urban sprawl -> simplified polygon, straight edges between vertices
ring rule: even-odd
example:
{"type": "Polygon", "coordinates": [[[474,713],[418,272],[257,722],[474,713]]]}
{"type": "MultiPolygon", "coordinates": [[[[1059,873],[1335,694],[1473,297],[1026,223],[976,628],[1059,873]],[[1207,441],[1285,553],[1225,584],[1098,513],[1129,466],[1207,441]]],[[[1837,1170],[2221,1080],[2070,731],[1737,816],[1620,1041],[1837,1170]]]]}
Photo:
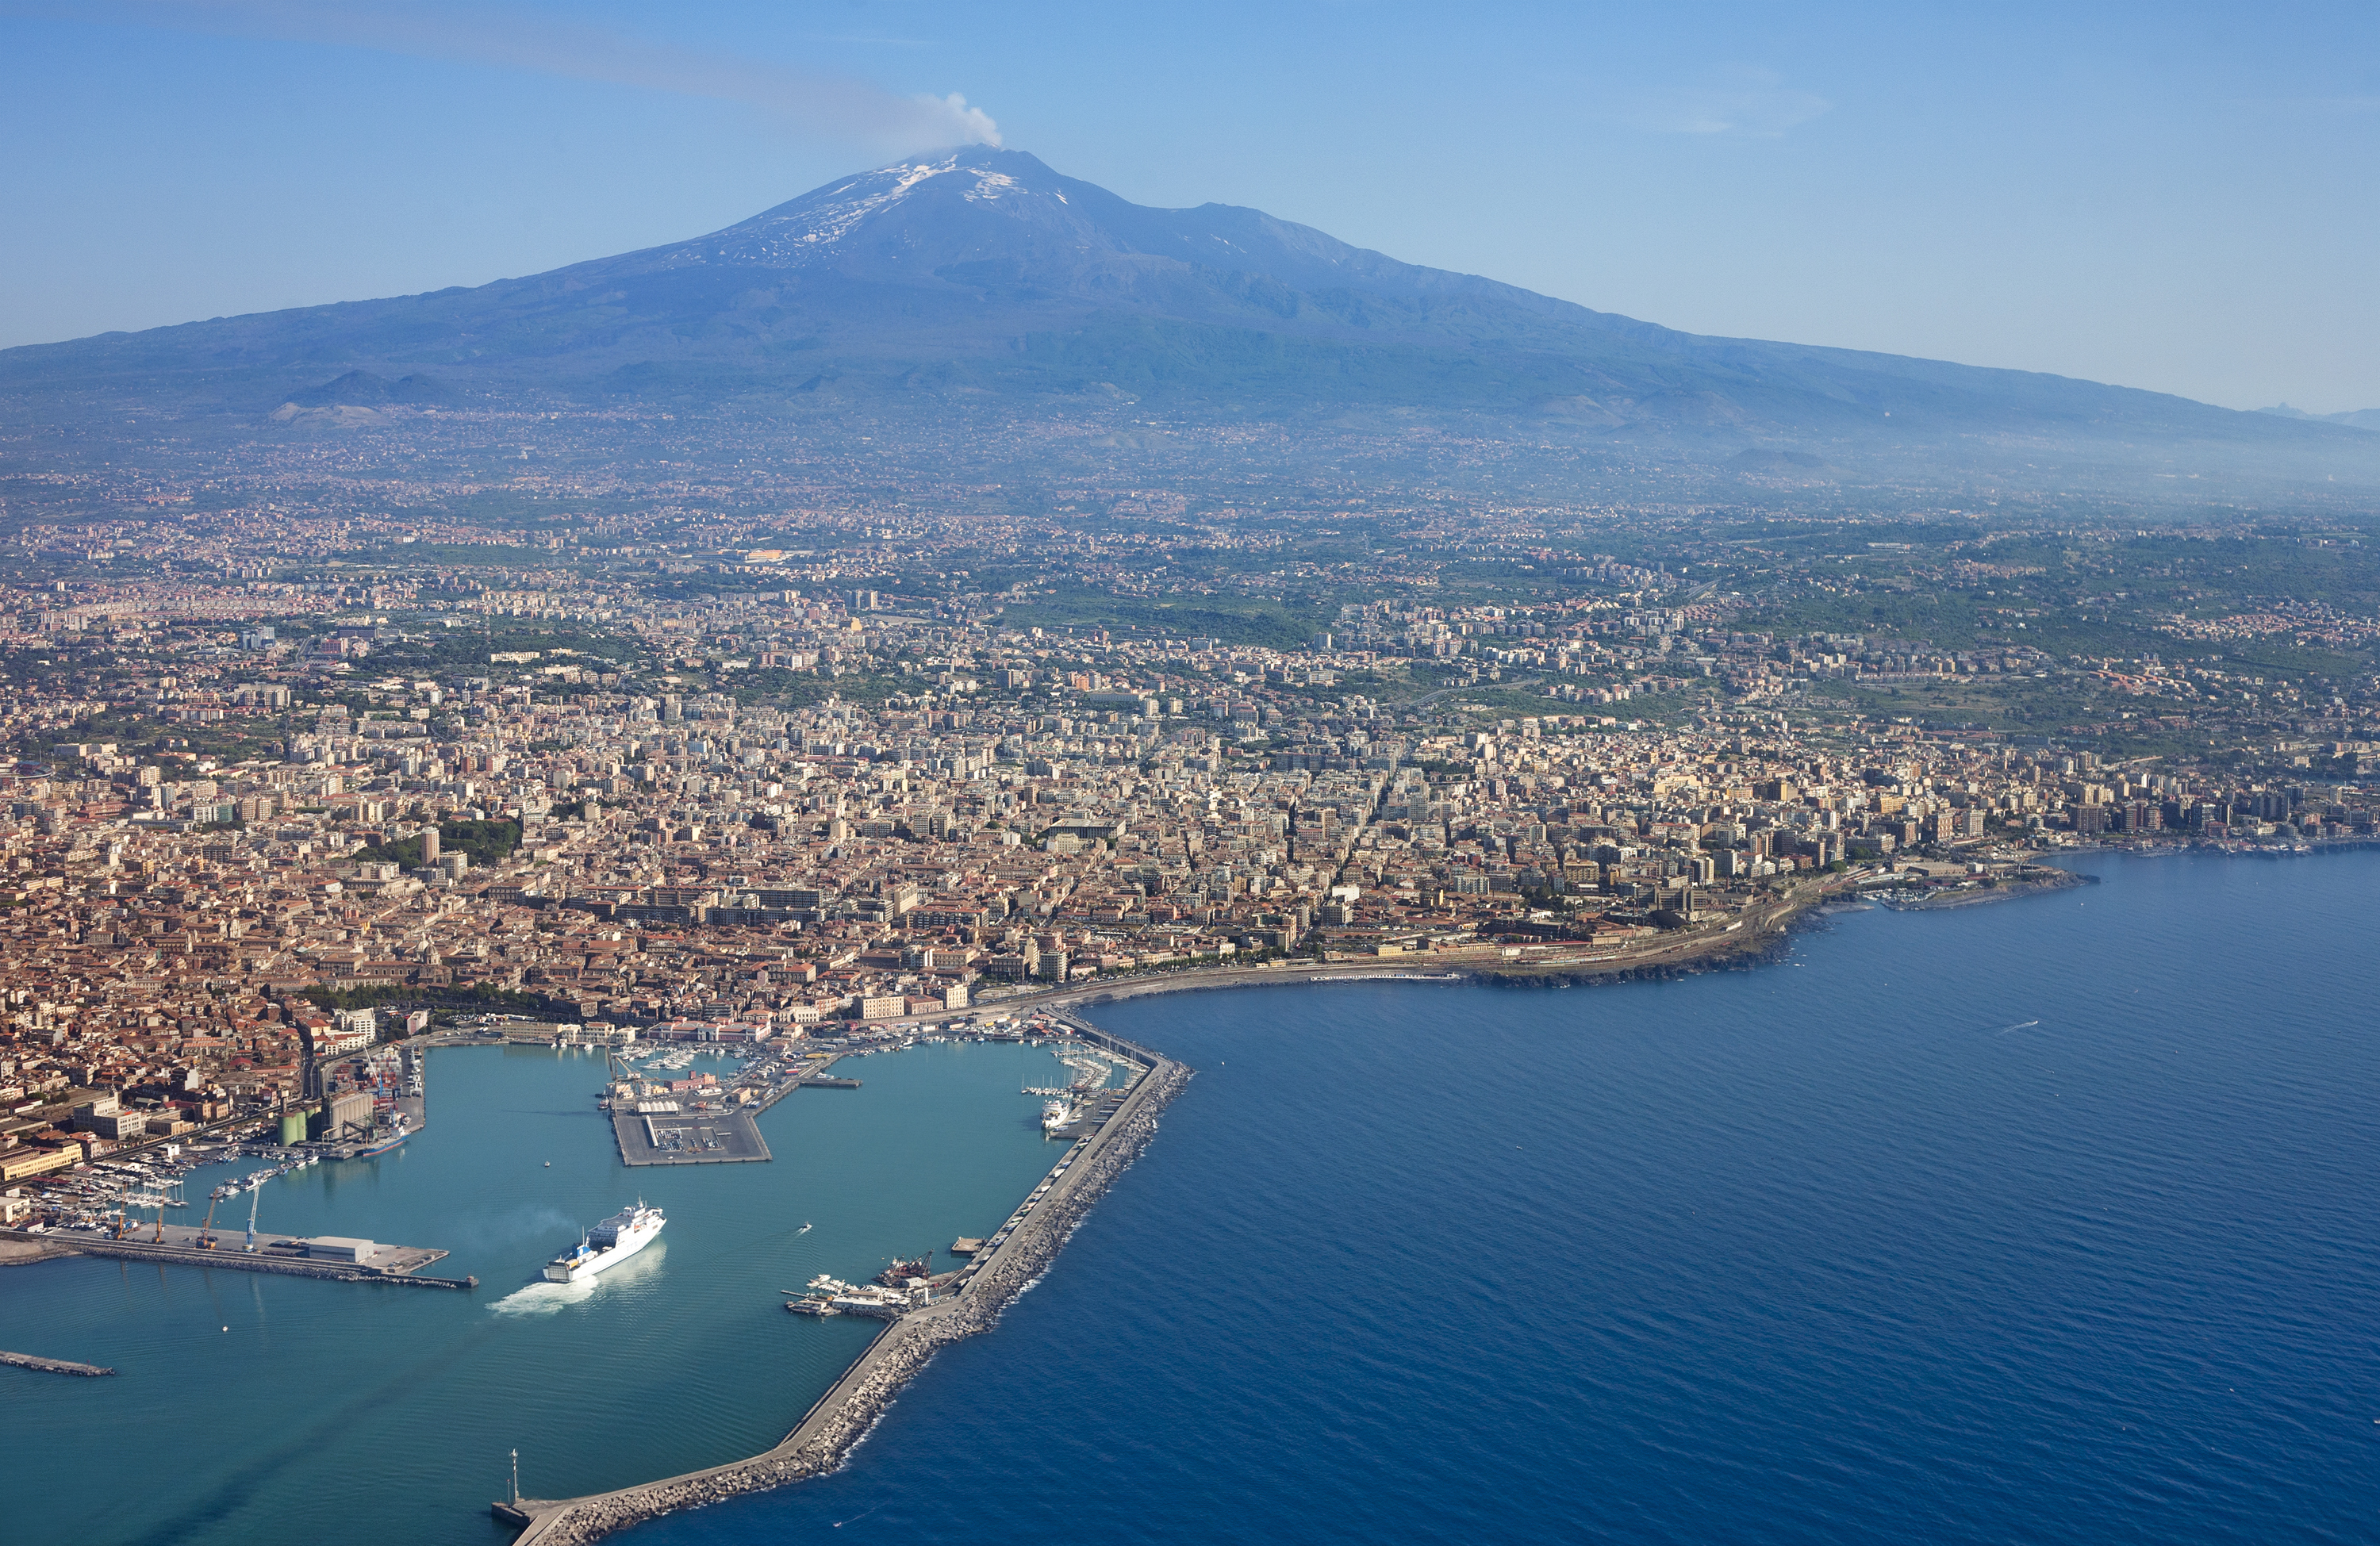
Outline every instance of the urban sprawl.
{"type": "Polygon", "coordinates": [[[2,593],[0,763],[0,1171],[12,1220],[37,1206],[41,1179],[131,1145],[296,1107],[358,1083],[373,1043],[462,1017],[512,1016],[591,1041],[848,1042],[1087,981],[1368,962],[1516,973],[1673,959],[1820,892],[1933,893],[2022,886],[2045,851],[2092,844],[2224,844],[2285,853],[2373,838],[2373,683],[2362,610],[2282,596],[2128,588],[2201,552],[2304,556],[2334,541],[2228,530],[2169,533],[2129,561],[2106,535],[2033,531],[1891,541],[1886,520],[1755,524],[1721,544],[1708,514],[1652,516],[1624,554],[1610,513],[1424,510],[1335,580],[1291,556],[1358,520],[1325,507],[1250,525],[1135,493],[1014,526],[1004,570],[959,525],[891,516],[591,518],[530,532],[403,516],[197,519],[164,515],[19,523],[21,579],[2,593]],[[1965,598],[1955,643],[1858,609],[1930,587],[1965,598]],[[2122,626],[2129,648],[2079,648],[2087,629],[2122,626]],[[2275,665],[2225,652],[2277,645],[2306,653],[2275,665]]]}

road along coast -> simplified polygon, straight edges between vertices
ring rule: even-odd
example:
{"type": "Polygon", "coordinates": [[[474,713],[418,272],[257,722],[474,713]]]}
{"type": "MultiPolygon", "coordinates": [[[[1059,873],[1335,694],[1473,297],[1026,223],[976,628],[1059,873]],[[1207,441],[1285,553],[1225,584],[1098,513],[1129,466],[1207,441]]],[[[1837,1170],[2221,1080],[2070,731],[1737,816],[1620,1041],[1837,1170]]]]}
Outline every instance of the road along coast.
{"type": "Polygon", "coordinates": [[[1110,1118],[1075,1151],[997,1249],[979,1260],[958,1295],[892,1320],[779,1445],[747,1459],[615,1491],[565,1500],[515,1499],[492,1504],[495,1517],[524,1528],[514,1546],[577,1546],[659,1516],[822,1475],[838,1467],[904,1388],[942,1345],[991,1329],[1003,1310],[1047,1269],[1076,1226],[1111,1182],[1135,1159],[1154,1135],[1162,1111],[1190,1079],[1192,1070],[1179,1063],[1102,1034],[1100,1039],[1146,1061],[1148,1070],[1110,1118]]]}
{"type": "Polygon", "coordinates": [[[1875,872],[1855,870],[1847,875],[1805,884],[1780,900],[1722,923],[1697,925],[1613,945],[1573,942],[1506,950],[1491,946],[1338,960],[1287,959],[1249,966],[1213,966],[1094,980],[1082,984],[985,997],[977,1012],[1029,1013],[1087,1008],[1160,994],[1245,987],[1390,979],[1526,985],[1631,981],[1756,964],[1776,953],[1803,914],[1855,892],[1875,872]]]}

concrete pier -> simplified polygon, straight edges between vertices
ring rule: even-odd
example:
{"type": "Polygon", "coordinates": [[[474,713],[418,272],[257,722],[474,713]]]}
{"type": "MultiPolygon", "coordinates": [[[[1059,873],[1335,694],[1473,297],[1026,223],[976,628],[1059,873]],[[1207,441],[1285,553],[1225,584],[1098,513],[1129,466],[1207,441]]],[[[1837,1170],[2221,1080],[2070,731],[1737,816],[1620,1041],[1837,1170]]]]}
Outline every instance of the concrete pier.
{"type": "Polygon", "coordinates": [[[159,1239],[153,1228],[135,1228],[123,1238],[64,1230],[33,1237],[12,1231],[12,1238],[36,1239],[68,1253],[326,1279],[468,1290],[478,1286],[477,1277],[447,1278],[424,1275],[420,1270],[448,1256],[447,1250],[427,1248],[379,1245],[360,1260],[324,1255],[296,1237],[261,1235],[256,1253],[241,1250],[244,1231],[219,1228],[215,1248],[200,1247],[200,1231],[190,1226],[168,1225],[159,1239]]]}
{"type": "Polygon", "coordinates": [[[615,1138],[624,1164],[630,1166],[767,1162],[773,1158],[749,1108],[737,1107],[709,1111],[684,1110],[676,1113],[645,1114],[617,1108],[611,1114],[615,1138]]]}
{"type": "Polygon", "coordinates": [[[891,1321],[832,1389],[820,1398],[782,1443],[758,1456],[651,1482],[569,1500],[511,1499],[492,1504],[492,1516],[523,1529],[514,1546],[577,1546],[661,1515],[832,1472],[941,1345],[990,1329],[1006,1305],[1050,1265],[1070,1233],[1111,1180],[1133,1162],[1153,1136],[1161,1110],[1190,1079],[1188,1068],[1099,1032],[1099,1044],[1148,1069],[1099,1129],[1070,1149],[1044,1185],[1013,1215],[999,1243],[976,1257],[957,1295],[891,1321]]]}

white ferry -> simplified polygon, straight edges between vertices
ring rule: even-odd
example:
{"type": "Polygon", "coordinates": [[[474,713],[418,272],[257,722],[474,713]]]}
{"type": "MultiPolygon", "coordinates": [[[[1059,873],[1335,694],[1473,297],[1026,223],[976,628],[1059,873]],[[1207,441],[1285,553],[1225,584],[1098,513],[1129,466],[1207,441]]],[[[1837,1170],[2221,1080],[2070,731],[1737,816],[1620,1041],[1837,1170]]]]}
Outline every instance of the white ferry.
{"type": "Polygon", "coordinates": [[[1071,1105],[1062,1099],[1052,1099],[1045,1102],[1041,1117],[1041,1125],[1046,1135],[1055,1134],[1074,1120],[1071,1105]]]}
{"type": "Polygon", "coordinates": [[[666,1220],[661,1209],[646,1206],[640,1200],[635,1206],[627,1208],[596,1225],[577,1246],[550,1262],[543,1270],[544,1280],[560,1283],[583,1281],[614,1266],[649,1244],[661,1231],[666,1220]]]}

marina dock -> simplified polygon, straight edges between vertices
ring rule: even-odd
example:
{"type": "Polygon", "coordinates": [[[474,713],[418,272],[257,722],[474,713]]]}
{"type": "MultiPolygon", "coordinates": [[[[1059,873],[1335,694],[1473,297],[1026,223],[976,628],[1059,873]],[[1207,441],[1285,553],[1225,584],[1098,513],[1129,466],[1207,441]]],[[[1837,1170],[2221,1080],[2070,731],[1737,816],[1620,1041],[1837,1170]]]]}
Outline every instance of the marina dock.
{"type": "Polygon", "coordinates": [[[631,1101],[613,1092],[608,1106],[623,1164],[630,1166],[767,1162],[773,1157],[757,1127],[757,1117],[797,1089],[858,1089],[860,1081],[826,1074],[841,1055],[828,1054],[755,1064],[729,1084],[691,1096],[641,1096],[631,1101]]]}

